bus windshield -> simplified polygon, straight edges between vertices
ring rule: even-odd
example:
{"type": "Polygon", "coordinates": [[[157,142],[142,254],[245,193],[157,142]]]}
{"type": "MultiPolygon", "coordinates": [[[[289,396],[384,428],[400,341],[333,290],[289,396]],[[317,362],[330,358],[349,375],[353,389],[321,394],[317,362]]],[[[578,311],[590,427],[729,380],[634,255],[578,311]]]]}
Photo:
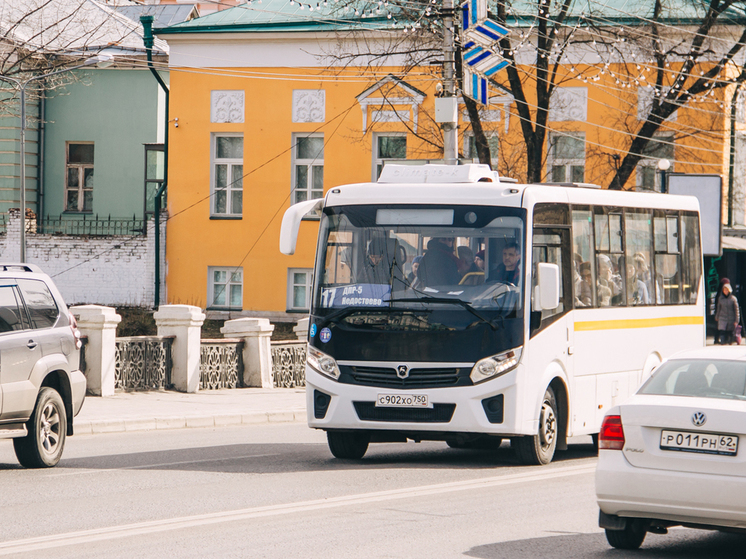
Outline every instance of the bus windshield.
{"type": "Polygon", "coordinates": [[[518,317],[523,304],[525,217],[522,209],[482,206],[355,206],[327,207],[322,217],[317,258],[314,303],[314,314],[329,317],[357,314],[441,309],[456,311],[465,318],[464,327],[484,321],[494,326],[496,320],[518,317]]]}

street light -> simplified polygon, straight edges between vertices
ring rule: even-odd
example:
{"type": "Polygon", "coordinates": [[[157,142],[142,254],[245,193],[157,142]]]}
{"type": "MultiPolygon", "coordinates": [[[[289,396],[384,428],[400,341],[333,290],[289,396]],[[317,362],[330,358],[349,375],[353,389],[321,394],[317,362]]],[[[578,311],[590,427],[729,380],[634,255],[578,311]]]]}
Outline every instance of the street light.
{"type": "Polygon", "coordinates": [[[82,64],[68,68],[65,68],[44,74],[33,76],[24,81],[6,76],[0,75],[0,79],[14,84],[20,89],[20,101],[21,109],[20,118],[21,122],[20,135],[20,204],[21,218],[22,222],[20,236],[20,262],[26,263],[26,224],[25,220],[26,211],[25,143],[26,123],[26,87],[30,82],[84,67],[95,65],[100,68],[105,68],[109,66],[113,63],[113,56],[106,54],[99,54],[96,56],[88,59],[82,64]]]}
{"type": "Polygon", "coordinates": [[[657,167],[660,173],[661,183],[661,192],[666,194],[667,190],[667,172],[669,169],[671,164],[668,159],[660,159],[657,163],[657,167]]]}

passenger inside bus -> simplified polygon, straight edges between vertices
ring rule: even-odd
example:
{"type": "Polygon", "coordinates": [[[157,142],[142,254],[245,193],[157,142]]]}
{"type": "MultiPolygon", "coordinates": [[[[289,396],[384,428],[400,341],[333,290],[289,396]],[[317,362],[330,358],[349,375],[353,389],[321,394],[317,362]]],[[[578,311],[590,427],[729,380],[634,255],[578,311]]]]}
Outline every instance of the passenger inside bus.
{"type": "Polygon", "coordinates": [[[591,287],[593,282],[592,277],[591,262],[582,262],[579,266],[579,280],[576,284],[576,296],[575,305],[578,307],[588,307],[592,306],[592,289],[591,287]]]}
{"type": "Polygon", "coordinates": [[[604,254],[599,254],[597,258],[598,268],[597,295],[600,306],[604,306],[619,305],[622,294],[622,280],[619,274],[614,272],[610,258],[604,254]]]}
{"type": "Polygon", "coordinates": [[[461,279],[458,269],[459,260],[454,253],[454,238],[431,238],[427,245],[427,250],[421,261],[418,269],[419,287],[428,287],[432,288],[436,286],[449,285],[457,285],[461,279]]]}

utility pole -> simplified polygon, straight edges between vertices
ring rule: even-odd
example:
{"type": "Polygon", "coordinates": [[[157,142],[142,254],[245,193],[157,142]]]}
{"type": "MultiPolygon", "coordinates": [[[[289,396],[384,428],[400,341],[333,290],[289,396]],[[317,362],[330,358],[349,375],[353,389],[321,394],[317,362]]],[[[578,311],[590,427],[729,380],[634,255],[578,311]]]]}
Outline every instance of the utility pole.
{"type": "Polygon", "coordinates": [[[446,116],[435,120],[442,123],[444,143],[444,163],[450,165],[458,165],[458,143],[457,100],[455,74],[455,51],[454,28],[454,0],[443,0],[443,14],[444,36],[443,52],[444,58],[443,67],[444,85],[442,98],[436,101],[436,113],[438,113],[437,106],[439,100],[441,105],[445,110],[446,116]]]}

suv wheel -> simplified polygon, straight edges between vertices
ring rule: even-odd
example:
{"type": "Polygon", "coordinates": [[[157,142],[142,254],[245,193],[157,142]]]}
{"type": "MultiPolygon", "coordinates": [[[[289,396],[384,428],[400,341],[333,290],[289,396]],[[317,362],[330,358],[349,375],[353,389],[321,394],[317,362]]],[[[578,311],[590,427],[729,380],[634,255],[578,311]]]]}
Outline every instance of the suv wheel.
{"type": "Polygon", "coordinates": [[[37,397],[36,404],[32,415],[26,424],[28,432],[27,437],[13,439],[15,453],[21,465],[28,468],[41,468],[55,466],[60,460],[64,447],[66,435],[67,421],[64,404],[58,392],[49,387],[42,387],[37,397]]]}

